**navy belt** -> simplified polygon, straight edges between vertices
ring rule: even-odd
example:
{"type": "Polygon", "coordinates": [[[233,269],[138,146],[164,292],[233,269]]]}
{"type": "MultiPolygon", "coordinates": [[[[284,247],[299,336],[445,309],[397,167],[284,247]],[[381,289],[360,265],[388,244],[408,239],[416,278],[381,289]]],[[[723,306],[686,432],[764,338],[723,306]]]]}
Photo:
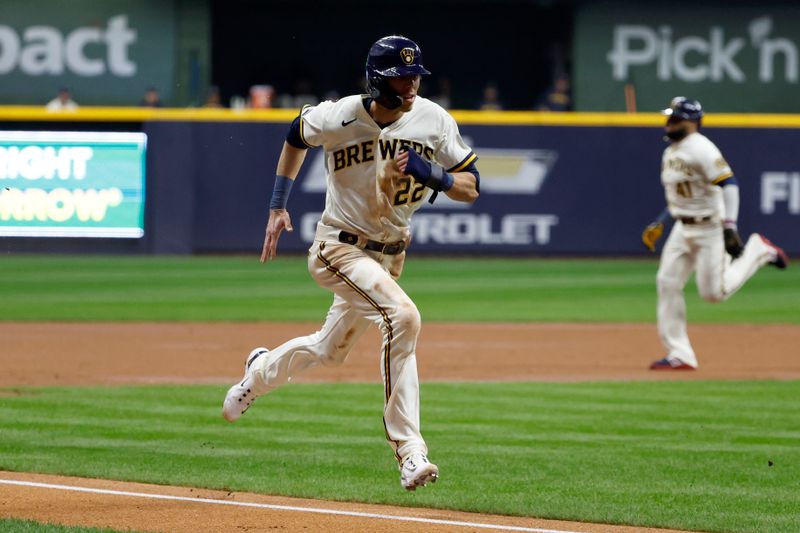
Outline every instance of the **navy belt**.
{"type": "MultiPolygon", "coordinates": [[[[367,240],[363,248],[367,250],[379,252],[386,255],[396,255],[402,253],[405,249],[406,245],[404,241],[400,241],[393,243],[384,243],[372,240],[367,240]]],[[[344,231],[339,232],[338,240],[343,243],[358,246],[359,239],[358,235],[344,231]]]]}
{"type": "Polygon", "coordinates": [[[707,216],[703,217],[679,217],[678,219],[684,224],[692,225],[693,224],[699,224],[711,221],[713,217],[711,216],[707,216]]]}

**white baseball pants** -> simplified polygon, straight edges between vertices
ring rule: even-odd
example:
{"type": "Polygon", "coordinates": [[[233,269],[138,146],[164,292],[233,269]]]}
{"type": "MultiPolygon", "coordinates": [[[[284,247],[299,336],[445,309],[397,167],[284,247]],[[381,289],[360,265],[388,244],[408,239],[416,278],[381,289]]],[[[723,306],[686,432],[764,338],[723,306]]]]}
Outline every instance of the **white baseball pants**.
{"type": "Polygon", "coordinates": [[[675,357],[687,364],[697,367],[697,359],[688,337],[686,325],[686,308],[683,290],[692,272],[696,272],[696,281],[699,295],[708,302],[720,302],[726,300],[744,285],[762,266],[775,259],[775,251],[764,243],[758,234],[751,234],[740,257],[733,261],[725,251],[722,224],[718,222],[694,225],[686,225],[677,220],[663,248],[657,277],[658,295],[657,317],[659,334],[669,356],[675,357]]]}
{"type": "Polygon", "coordinates": [[[257,378],[256,393],[264,394],[286,383],[305,370],[319,364],[336,365],[343,363],[354,344],[371,323],[377,324],[382,331],[381,370],[384,386],[384,424],[386,437],[399,461],[413,452],[427,453],[427,447],[420,433],[419,387],[415,351],[421,324],[420,315],[414,303],[396,282],[401,272],[405,253],[389,256],[333,241],[316,241],[309,250],[308,267],[311,275],[320,286],[334,292],[334,299],[322,329],[310,335],[289,340],[255,361],[252,367],[257,378]]]}

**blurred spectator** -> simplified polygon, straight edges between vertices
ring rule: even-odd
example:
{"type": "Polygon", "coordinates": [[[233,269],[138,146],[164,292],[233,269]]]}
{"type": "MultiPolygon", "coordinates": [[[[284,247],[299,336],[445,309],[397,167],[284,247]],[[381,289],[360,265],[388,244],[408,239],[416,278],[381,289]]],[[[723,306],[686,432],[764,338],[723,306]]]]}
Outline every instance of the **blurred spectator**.
{"type": "Polygon", "coordinates": [[[323,96],[323,101],[333,101],[333,102],[337,101],[341,97],[340,96],[339,92],[334,89],[330,90],[328,90],[323,96]]]}
{"type": "Polygon", "coordinates": [[[295,86],[295,93],[292,107],[301,108],[305,105],[315,105],[319,103],[319,98],[314,94],[311,82],[305,78],[297,82],[295,86]]]}
{"type": "Polygon", "coordinates": [[[203,107],[208,108],[218,108],[223,107],[221,101],[221,97],[219,89],[217,86],[210,86],[207,93],[205,103],[204,101],[203,107]]]}
{"type": "Polygon", "coordinates": [[[265,109],[272,108],[275,95],[275,89],[270,85],[253,85],[250,89],[250,107],[254,109],[265,109]]]}
{"type": "Polygon", "coordinates": [[[293,94],[285,94],[280,96],[277,106],[285,108],[301,108],[305,105],[315,105],[319,103],[319,99],[313,92],[311,82],[306,79],[302,79],[295,83],[294,92],[293,94]]]}
{"type": "Polygon", "coordinates": [[[438,80],[438,90],[437,94],[429,96],[430,99],[445,109],[449,109],[451,106],[451,84],[449,78],[445,76],[441,76],[438,80]]]}
{"type": "Polygon", "coordinates": [[[479,110],[490,111],[502,110],[503,106],[499,99],[499,92],[497,86],[493,83],[489,83],[484,87],[483,98],[479,106],[479,110]]]}
{"type": "Polygon", "coordinates": [[[59,88],[57,96],[46,104],[46,109],[49,111],[62,111],[66,110],[69,111],[78,109],[78,105],[73,99],[72,101],[70,90],[66,87],[59,88]]]}
{"type": "Polygon", "coordinates": [[[560,112],[572,110],[572,103],[570,90],[571,86],[569,77],[565,74],[560,74],[555,79],[552,86],[542,95],[537,103],[536,110],[545,111],[560,112]]]}
{"type": "Polygon", "coordinates": [[[160,98],[160,94],[158,90],[154,87],[148,87],[145,92],[143,97],[139,104],[142,107],[152,107],[156,108],[162,106],[160,98]]]}

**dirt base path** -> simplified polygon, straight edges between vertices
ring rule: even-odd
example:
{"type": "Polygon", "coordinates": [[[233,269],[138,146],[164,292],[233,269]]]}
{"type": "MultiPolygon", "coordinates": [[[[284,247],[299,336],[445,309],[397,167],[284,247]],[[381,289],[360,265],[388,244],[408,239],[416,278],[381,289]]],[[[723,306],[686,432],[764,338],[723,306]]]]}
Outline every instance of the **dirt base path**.
{"type": "MultiPolygon", "coordinates": [[[[780,325],[690,325],[690,334],[701,364],[697,372],[659,373],[646,370],[651,361],[664,355],[653,324],[426,324],[419,339],[417,360],[422,381],[447,380],[501,381],[506,380],[545,380],[554,381],[680,379],[750,379],[755,378],[800,379],[800,357],[796,349],[800,342],[800,326],[780,325]]],[[[261,345],[271,348],[290,338],[314,332],[318,324],[122,323],[107,324],[85,323],[0,323],[0,386],[41,385],[170,383],[231,383],[240,377],[243,360],[252,348],[261,345]]],[[[358,342],[345,363],[338,367],[316,367],[296,381],[300,382],[380,382],[378,329],[372,328],[358,342]]]]}
{"type": "MultiPolygon", "coordinates": [[[[800,326],[742,326],[707,325],[690,327],[690,333],[701,364],[697,372],[651,372],[646,367],[663,353],[653,325],[545,324],[425,324],[416,355],[422,381],[447,380],[501,381],[508,380],[582,381],[591,380],[732,379],[800,379],[800,326]]],[[[309,531],[440,532],[508,530],[595,533],[626,533],[664,530],[483,515],[445,511],[283,498],[269,496],[20,473],[0,472],[0,516],[56,523],[164,532],[225,531],[309,531]]],[[[0,387],[66,385],[166,383],[230,383],[239,378],[244,357],[255,346],[273,347],[289,338],[314,332],[317,324],[174,324],[128,323],[120,324],[0,323],[0,387]]],[[[373,329],[363,337],[341,367],[317,367],[296,381],[300,382],[379,382],[379,335],[373,329]]]]}

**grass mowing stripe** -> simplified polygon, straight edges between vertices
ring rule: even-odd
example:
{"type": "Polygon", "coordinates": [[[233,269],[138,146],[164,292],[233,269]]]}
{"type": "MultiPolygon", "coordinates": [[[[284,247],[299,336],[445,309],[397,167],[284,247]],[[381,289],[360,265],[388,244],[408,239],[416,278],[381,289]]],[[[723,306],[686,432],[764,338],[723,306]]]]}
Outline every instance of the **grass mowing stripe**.
{"type": "MultiPolygon", "coordinates": [[[[240,320],[321,321],[331,301],[331,294],[317,287],[307,272],[305,257],[285,257],[261,266],[255,257],[108,257],[5,256],[0,262],[0,320],[205,320],[236,321],[240,320]]],[[[459,321],[654,322],[656,302],[655,278],[657,266],[656,260],[496,259],[411,257],[407,262],[401,284],[417,304],[426,321],[459,321]]],[[[800,323],[800,269],[777,270],[765,267],[734,297],[720,306],[701,301],[692,282],[686,288],[690,322],[800,323]]]]}
{"type": "Polygon", "coordinates": [[[223,421],[219,414],[224,388],[213,386],[22,389],[0,395],[0,468],[352,501],[446,508],[482,512],[711,531],[747,532],[800,531],[800,495],[795,484],[800,475],[799,381],[694,382],[631,383],[426,383],[422,385],[423,429],[434,459],[442,470],[442,480],[433,487],[410,495],[403,491],[381,427],[382,386],[375,384],[292,385],[263,398],[234,426],[223,421]]]}
{"type": "MultiPolygon", "coordinates": [[[[7,533],[121,533],[120,531],[106,528],[93,528],[78,526],[69,526],[39,522],[28,520],[22,520],[6,518],[0,518],[0,531],[7,533]]],[[[132,530],[125,530],[129,533],[136,533],[132,530]]]]}

